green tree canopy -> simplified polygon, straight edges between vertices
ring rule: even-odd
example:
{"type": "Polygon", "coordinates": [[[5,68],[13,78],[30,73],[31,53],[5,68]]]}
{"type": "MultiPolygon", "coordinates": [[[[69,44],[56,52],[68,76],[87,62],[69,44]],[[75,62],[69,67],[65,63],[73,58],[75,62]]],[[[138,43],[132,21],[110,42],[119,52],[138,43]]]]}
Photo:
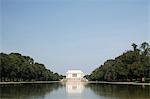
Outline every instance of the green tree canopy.
{"type": "Polygon", "coordinates": [[[139,48],[135,43],[132,44],[133,48],[133,50],[130,50],[125,52],[121,55],[117,57],[114,59],[108,60],[102,65],[94,70],[90,75],[86,75],[86,78],[88,78],[88,80],[105,81],[131,81],[135,79],[136,80],[141,80],[142,77],[150,79],[150,47],[148,43],[145,42],[141,44],[139,48]]]}
{"type": "Polygon", "coordinates": [[[0,78],[0,80],[3,81],[56,81],[62,79],[62,76],[56,73],[54,73],[48,69],[45,68],[44,64],[39,63],[35,62],[34,63],[34,59],[28,56],[24,56],[18,53],[9,53],[11,54],[0,53],[0,75],[1,73],[0,78]]]}

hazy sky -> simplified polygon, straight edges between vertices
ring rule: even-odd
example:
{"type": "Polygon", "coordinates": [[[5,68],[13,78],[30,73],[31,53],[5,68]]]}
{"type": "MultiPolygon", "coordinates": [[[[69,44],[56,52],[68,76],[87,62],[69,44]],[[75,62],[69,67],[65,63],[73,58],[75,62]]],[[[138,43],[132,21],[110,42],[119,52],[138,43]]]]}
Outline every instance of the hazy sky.
{"type": "Polygon", "coordinates": [[[149,42],[148,38],[150,37],[149,32],[150,3],[149,0],[1,0],[1,7],[0,14],[1,22],[0,26],[1,38],[0,37],[2,51],[6,53],[15,52],[30,56],[35,59],[35,61],[45,64],[46,67],[56,72],[64,74],[68,69],[82,69],[85,73],[89,73],[96,68],[102,64],[108,59],[113,58],[121,54],[125,51],[131,49],[130,45],[134,42],[139,44],[145,41],[149,42]]]}

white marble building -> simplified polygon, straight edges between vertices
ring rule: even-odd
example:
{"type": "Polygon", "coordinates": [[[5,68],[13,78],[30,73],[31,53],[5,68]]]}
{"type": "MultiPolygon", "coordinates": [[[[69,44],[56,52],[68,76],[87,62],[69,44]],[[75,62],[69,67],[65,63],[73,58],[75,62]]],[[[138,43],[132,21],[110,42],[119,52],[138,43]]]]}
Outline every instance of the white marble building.
{"type": "Polygon", "coordinates": [[[66,77],[67,81],[82,81],[84,76],[84,73],[80,70],[68,70],[66,73],[66,77]]]}

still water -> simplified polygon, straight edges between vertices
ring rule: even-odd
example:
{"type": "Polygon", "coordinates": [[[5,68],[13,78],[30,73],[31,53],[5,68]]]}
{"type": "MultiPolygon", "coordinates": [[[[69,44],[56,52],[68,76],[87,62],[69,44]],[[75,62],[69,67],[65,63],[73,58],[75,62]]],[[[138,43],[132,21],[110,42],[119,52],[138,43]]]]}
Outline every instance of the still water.
{"type": "Polygon", "coordinates": [[[73,83],[69,82],[67,83],[58,83],[40,84],[23,84],[5,85],[0,85],[0,99],[150,99],[150,86],[146,86],[124,85],[112,85],[106,84],[88,83],[73,83]]]}

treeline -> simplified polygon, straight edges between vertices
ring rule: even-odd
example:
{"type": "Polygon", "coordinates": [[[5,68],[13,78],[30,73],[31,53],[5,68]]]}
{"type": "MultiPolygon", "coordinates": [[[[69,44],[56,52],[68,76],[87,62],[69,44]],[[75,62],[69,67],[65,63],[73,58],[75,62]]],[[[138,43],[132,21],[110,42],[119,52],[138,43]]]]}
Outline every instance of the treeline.
{"type": "Polygon", "coordinates": [[[118,57],[117,57],[114,59],[107,60],[104,64],[94,70],[90,75],[86,75],[86,77],[88,80],[95,81],[139,81],[146,82],[144,81],[150,82],[150,47],[148,43],[146,41],[139,46],[134,43],[132,44],[133,50],[131,50],[127,51],[118,57]]]}
{"type": "Polygon", "coordinates": [[[28,56],[24,56],[18,53],[9,53],[11,54],[0,53],[0,81],[56,81],[61,79],[62,77],[62,75],[57,74],[59,73],[54,73],[48,69],[46,69],[44,65],[36,62],[34,62],[34,59],[28,56]]]}

